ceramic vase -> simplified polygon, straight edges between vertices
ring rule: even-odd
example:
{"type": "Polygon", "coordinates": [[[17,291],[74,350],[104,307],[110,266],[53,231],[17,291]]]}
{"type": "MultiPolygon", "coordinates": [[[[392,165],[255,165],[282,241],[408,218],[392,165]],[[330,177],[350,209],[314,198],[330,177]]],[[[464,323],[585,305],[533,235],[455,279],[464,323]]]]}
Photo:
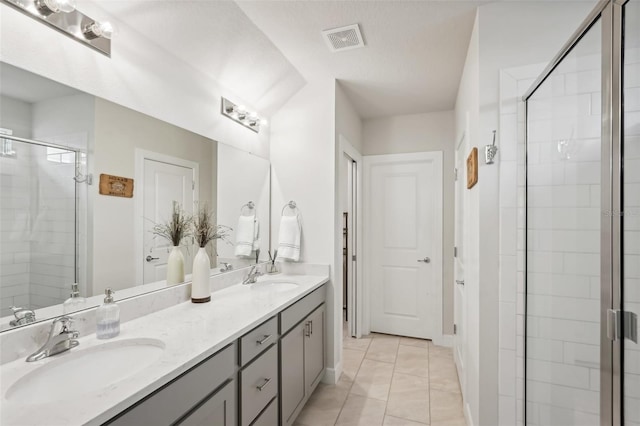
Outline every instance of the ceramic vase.
{"type": "Polygon", "coordinates": [[[168,285],[173,285],[181,283],[185,281],[184,264],[184,257],[182,251],[179,246],[174,246],[171,251],[168,257],[167,266],[167,276],[166,280],[168,285]]]}
{"type": "Polygon", "coordinates": [[[209,280],[210,276],[210,260],[205,248],[200,247],[194,259],[192,277],[191,298],[193,303],[205,303],[211,300],[209,280]]]}

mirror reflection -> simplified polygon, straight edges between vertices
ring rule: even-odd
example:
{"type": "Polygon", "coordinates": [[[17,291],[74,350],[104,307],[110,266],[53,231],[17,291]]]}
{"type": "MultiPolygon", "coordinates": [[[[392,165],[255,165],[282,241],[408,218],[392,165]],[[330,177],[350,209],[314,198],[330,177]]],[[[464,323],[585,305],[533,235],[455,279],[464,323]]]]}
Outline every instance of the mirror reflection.
{"type": "Polygon", "coordinates": [[[0,314],[0,330],[33,321],[32,310],[37,321],[67,312],[99,305],[106,286],[114,289],[118,300],[189,280],[197,248],[192,238],[184,238],[175,250],[173,242],[154,234],[153,226],[170,224],[176,207],[188,218],[202,208],[210,210],[217,224],[230,227],[226,241],[216,240],[207,247],[211,263],[211,274],[248,265],[267,258],[269,243],[269,162],[265,159],[220,143],[98,97],[90,95],[4,63],[0,63],[0,314]],[[183,274],[176,280],[170,257],[172,251],[180,251],[183,259],[183,274]],[[69,302],[72,293],[79,297],[69,302]]]}

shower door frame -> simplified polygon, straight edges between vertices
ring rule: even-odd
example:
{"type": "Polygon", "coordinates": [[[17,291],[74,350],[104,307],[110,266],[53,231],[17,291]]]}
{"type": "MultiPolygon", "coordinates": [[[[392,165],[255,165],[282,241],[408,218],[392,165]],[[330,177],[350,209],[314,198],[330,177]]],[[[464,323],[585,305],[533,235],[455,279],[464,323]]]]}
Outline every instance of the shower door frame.
{"type": "MultiPolygon", "coordinates": [[[[601,117],[601,265],[600,354],[600,423],[602,425],[623,425],[623,385],[622,358],[623,338],[611,337],[612,322],[608,314],[613,311],[622,312],[622,207],[623,160],[622,143],[622,113],[623,23],[622,8],[630,0],[603,0],[598,3],[550,63],[523,96],[525,107],[525,125],[528,126],[528,100],[599,19],[601,23],[602,60],[601,117]]],[[[524,388],[523,418],[526,425],[526,380],[527,278],[527,232],[525,232],[525,263],[524,358],[525,383],[524,388]]],[[[528,150],[528,132],[525,126],[525,211],[528,209],[527,185],[528,163],[526,157],[528,150]]],[[[527,218],[525,214],[525,229],[527,229],[527,218]]]]}

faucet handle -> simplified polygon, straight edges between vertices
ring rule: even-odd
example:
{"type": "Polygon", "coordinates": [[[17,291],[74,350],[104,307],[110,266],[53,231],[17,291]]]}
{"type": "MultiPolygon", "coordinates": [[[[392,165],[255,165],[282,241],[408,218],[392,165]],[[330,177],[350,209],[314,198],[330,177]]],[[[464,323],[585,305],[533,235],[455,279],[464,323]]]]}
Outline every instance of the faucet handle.
{"type": "Polygon", "coordinates": [[[75,321],[74,318],[67,316],[62,316],[55,319],[54,320],[52,324],[52,329],[55,328],[55,324],[61,323],[62,327],[61,333],[62,332],[66,332],[70,331],[69,328],[74,321],[75,321]]]}

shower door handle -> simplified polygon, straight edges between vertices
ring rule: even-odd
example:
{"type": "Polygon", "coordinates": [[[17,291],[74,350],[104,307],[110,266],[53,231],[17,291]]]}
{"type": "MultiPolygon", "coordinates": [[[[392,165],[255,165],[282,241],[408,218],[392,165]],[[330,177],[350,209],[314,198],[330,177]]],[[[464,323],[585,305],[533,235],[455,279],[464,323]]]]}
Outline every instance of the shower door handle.
{"type": "Polygon", "coordinates": [[[465,281],[463,280],[455,280],[458,285],[463,285],[464,287],[465,281]]]}
{"type": "Polygon", "coordinates": [[[429,263],[431,262],[431,259],[428,257],[423,258],[425,259],[419,259],[417,260],[418,262],[429,263]]]}

